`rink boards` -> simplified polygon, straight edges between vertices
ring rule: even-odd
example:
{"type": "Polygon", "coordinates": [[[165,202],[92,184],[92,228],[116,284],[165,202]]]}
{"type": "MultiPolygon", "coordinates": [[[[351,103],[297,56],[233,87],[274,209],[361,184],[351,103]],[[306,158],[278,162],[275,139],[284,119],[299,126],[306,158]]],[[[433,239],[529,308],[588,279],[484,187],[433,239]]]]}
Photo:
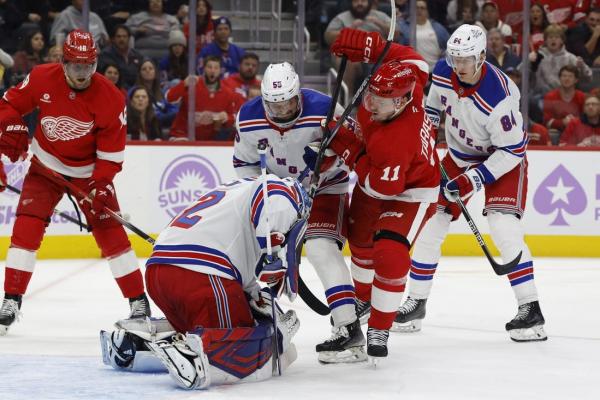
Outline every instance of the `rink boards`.
{"type": "MultiPolygon", "coordinates": [[[[529,169],[529,183],[524,221],[526,240],[535,256],[569,256],[600,257],[600,152],[573,149],[532,150],[528,151],[529,169]]],[[[236,178],[232,163],[233,147],[220,145],[144,145],[127,145],[123,170],[117,177],[115,184],[124,216],[145,232],[155,235],[179,212],[201,194],[223,182],[236,178]]],[[[38,258],[72,258],[99,257],[99,252],[88,232],[80,232],[77,226],[55,215],[38,254],[38,258]]],[[[461,220],[453,225],[443,248],[444,255],[480,255],[481,251],[465,222],[461,220]]],[[[0,195],[0,259],[5,257],[19,196],[6,191],[0,195]]],[[[20,189],[29,163],[10,164],[4,160],[9,184],[20,189]]],[[[484,199],[480,192],[468,206],[481,232],[488,233],[487,222],[481,214],[484,199]]],[[[130,238],[138,256],[147,258],[152,246],[132,234],[130,238]]],[[[66,196],[56,208],[76,217],[73,207],[66,196]]]]}

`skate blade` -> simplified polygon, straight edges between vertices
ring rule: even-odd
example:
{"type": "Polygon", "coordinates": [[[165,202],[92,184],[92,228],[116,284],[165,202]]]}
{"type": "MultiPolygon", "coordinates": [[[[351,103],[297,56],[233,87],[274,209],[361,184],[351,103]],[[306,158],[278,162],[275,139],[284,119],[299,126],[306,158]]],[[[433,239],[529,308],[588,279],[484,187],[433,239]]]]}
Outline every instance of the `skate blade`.
{"type": "Polygon", "coordinates": [[[377,369],[381,362],[385,357],[380,357],[368,356],[369,364],[373,369],[377,369]]]}
{"type": "Polygon", "coordinates": [[[412,333],[421,331],[422,324],[422,320],[418,319],[419,320],[413,320],[405,323],[393,322],[392,326],[390,330],[390,331],[394,332],[407,333],[412,333]]]}
{"type": "Polygon", "coordinates": [[[357,347],[352,347],[340,352],[331,351],[323,352],[318,352],[318,361],[322,364],[354,363],[367,361],[367,356],[363,346],[355,346],[357,347]]]}
{"type": "Polygon", "coordinates": [[[538,325],[530,328],[520,329],[514,329],[509,331],[510,338],[516,342],[522,342],[543,341],[547,340],[547,336],[543,327],[543,325],[538,325]]]}
{"type": "Polygon", "coordinates": [[[9,326],[1,325],[0,326],[0,336],[5,336],[7,334],[9,326]]]}

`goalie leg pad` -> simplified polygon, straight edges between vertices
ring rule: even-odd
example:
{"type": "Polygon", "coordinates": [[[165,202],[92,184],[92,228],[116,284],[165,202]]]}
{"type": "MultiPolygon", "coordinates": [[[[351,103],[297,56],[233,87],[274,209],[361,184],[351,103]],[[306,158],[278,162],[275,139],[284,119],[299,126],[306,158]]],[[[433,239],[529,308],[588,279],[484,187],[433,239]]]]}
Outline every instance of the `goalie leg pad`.
{"type": "Polygon", "coordinates": [[[194,334],[189,334],[185,336],[181,335],[176,336],[172,342],[164,341],[160,341],[147,344],[153,353],[157,356],[168,370],[170,375],[177,385],[185,389],[191,390],[196,389],[207,389],[211,384],[208,359],[203,350],[203,346],[201,336],[194,334]]]}

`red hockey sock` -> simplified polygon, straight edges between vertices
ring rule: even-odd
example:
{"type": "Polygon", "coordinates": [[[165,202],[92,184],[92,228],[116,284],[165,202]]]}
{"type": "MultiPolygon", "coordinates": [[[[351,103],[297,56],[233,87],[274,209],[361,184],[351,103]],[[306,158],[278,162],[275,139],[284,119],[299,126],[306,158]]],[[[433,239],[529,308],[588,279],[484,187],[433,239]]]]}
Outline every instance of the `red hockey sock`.
{"type": "Polygon", "coordinates": [[[16,294],[23,295],[26,291],[28,285],[32,275],[32,272],[24,271],[12,268],[6,266],[5,271],[4,292],[7,294],[16,294]]]}
{"type": "Polygon", "coordinates": [[[129,298],[137,297],[144,293],[144,286],[143,282],[142,275],[139,269],[136,270],[128,274],[121,277],[115,279],[124,297],[129,298]]]}

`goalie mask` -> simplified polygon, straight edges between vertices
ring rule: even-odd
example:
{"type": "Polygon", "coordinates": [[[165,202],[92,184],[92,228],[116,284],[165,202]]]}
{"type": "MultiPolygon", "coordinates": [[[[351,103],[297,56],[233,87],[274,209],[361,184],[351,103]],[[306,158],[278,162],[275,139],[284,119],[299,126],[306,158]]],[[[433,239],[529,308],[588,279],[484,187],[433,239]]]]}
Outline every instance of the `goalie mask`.
{"type": "Polygon", "coordinates": [[[300,87],[299,77],[291,64],[287,62],[276,64],[270,64],[265,71],[261,85],[261,92],[263,104],[266,116],[269,121],[280,128],[285,129],[292,127],[296,123],[302,112],[302,99],[300,87]]]}

